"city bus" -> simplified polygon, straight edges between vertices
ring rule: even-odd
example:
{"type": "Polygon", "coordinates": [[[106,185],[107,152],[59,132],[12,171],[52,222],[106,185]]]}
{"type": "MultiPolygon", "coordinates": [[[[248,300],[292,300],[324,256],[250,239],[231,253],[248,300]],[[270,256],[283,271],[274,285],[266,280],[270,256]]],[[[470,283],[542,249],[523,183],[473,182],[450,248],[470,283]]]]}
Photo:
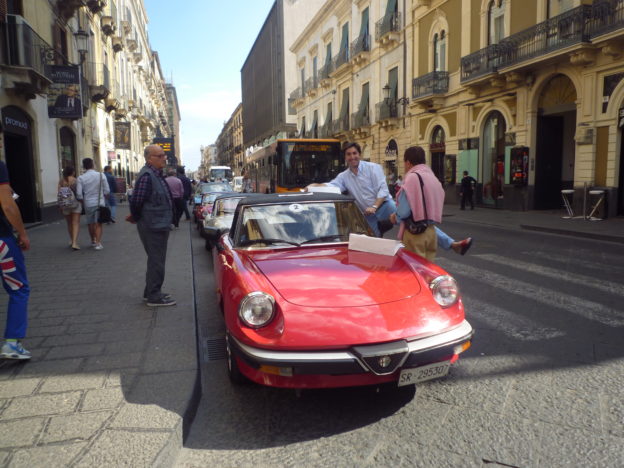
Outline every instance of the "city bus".
{"type": "Polygon", "coordinates": [[[229,166],[215,166],[210,167],[208,171],[208,180],[212,182],[218,181],[231,182],[233,178],[232,171],[229,166]]]}
{"type": "Polygon", "coordinates": [[[273,143],[252,153],[247,159],[246,166],[254,191],[261,193],[297,192],[311,183],[323,183],[331,180],[344,169],[344,163],[340,148],[340,141],[335,139],[296,139],[278,139],[273,143]]]}

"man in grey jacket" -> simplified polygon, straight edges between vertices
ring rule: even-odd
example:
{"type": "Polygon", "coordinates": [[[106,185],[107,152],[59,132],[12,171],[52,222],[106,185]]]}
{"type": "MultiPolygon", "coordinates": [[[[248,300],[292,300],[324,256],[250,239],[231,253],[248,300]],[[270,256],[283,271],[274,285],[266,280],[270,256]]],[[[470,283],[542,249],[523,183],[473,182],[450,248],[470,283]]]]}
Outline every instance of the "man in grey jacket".
{"type": "Polygon", "coordinates": [[[136,223],[139,236],[147,255],[147,263],[146,282],[143,297],[148,306],[172,306],[176,303],[169,294],[163,293],[161,289],[165,276],[165,264],[168,239],[174,214],[173,199],[168,185],[165,180],[162,170],[166,165],[166,154],[159,145],[150,145],[145,148],[144,153],[146,164],[141,170],[137,178],[130,203],[131,214],[125,219],[132,223],[136,223]]]}

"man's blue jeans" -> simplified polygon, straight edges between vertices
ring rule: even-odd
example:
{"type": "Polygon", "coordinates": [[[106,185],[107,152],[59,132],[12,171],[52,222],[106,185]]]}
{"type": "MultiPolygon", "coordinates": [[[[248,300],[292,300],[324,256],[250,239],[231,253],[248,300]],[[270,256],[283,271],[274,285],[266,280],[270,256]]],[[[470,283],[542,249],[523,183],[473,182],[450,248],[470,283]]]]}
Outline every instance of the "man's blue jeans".
{"type": "Polygon", "coordinates": [[[441,230],[436,226],[435,229],[437,239],[437,243],[439,247],[445,250],[450,250],[451,246],[454,241],[454,239],[449,236],[444,232],[441,230]]]}
{"type": "Polygon", "coordinates": [[[377,237],[381,236],[378,224],[379,221],[389,220],[389,218],[392,213],[396,213],[396,203],[392,200],[386,200],[377,210],[374,214],[370,215],[364,215],[369,225],[372,229],[377,237]]]}
{"type": "Polygon", "coordinates": [[[25,337],[28,323],[27,309],[30,290],[25,267],[24,257],[21,249],[13,236],[0,238],[0,264],[2,271],[2,280],[4,288],[9,296],[6,326],[4,336],[7,339],[21,339],[25,337]]]}

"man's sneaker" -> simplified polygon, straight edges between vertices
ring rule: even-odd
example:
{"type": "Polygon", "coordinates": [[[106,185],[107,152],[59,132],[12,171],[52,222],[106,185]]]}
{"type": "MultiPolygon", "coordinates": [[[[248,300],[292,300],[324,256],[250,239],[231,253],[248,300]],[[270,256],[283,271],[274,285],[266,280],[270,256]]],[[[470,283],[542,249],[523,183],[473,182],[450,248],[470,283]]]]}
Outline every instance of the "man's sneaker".
{"type": "Polygon", "coordinates": [[[102,250],[103,248],[102,244],[100,243],[99,243],[94,246],[94,250],[102,250]]]}
{"type": "Polygon", "coordinates": [[[153,301],[147,301],[147,306],[153,307],[157,307],[172,306],[176,305],[176,301],[171,298],[166,299],[162,296],[160,299],[153,301]]]}
{"type": "MultiPolygon", "coordinates": [[[[170,299],[173,297],[168,293],[162,293],[161,296],[161,298],[166,299],[170,299]]],[[[143,301],[147,301],[148,299],[145,295],[143,298],[143,301]]]]}
{"type": "Polygon", "coordinates": [[[7,359],[24,360],[31,359],[31,353],[22,346],[21,342],[18,341],[14,342],[10,342],[6,341],[3,345],[0,352],[0,357],[7,359]]]}

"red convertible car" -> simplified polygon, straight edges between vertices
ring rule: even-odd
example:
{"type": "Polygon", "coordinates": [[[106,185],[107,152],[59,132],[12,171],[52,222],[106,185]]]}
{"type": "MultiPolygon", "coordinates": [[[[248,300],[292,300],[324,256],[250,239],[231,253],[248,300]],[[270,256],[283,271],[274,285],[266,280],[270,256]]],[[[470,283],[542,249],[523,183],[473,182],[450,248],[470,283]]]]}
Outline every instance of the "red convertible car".
{"type": "Polygon", "coordinates": [[[320,193],[266,195],[242,199],[237,205],[230,231],[219,238],[213,256],[218,298],[225,318],[228,373],[234,383],[250,381],[276,387],[303,388],[341,387],[396,382],[399,386],[417,383],[446,375],[450,367],[470,345],[474,330],[465,319],[463,305],[456,282],[442,268],[400,247],[393,256],[350,249],[349,234],[371,234],[365,219],[351,198],[345,195],[320,193]]]}

